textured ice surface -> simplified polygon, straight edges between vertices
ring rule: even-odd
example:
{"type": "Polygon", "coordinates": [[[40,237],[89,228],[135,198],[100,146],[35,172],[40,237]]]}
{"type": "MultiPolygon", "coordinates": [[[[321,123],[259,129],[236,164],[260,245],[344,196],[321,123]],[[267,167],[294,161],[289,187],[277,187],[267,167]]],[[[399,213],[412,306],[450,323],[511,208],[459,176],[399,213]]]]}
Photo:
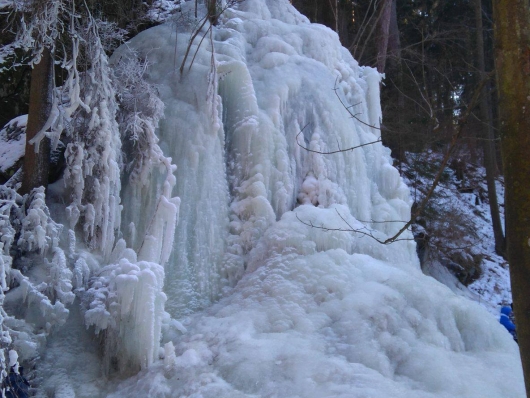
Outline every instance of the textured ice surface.
{"type": "Polygon", "coordinates": [[[446,287],[416,271],[405,270],[363,254],[350,254],[342,248],[318,250],[314,242],[320,233],[299,224],[290,212],[270,229],[252,253],[251,269],[258,267],[242,279],[232,294],[208,310],[189,319],[188,332],[175,341],[177,358],[172,363],[156,365],[138,377],[125,382],[113,397],[151,395],[167,396],[242,397],[491,397],[523,397],[516,345],[493,317],[473,303],[457,297],[446,287]]]}
{"type": "MultiPolygon", "coordinates": [[[[331,156],[303,150],[330,152],[379,140],[379,75],[373,69],[360,67],[329,29],[310,23],[285,0],[245,0],[235,9],[226,10],[213,34],[213,44],[206,36],[189,71],[190,55],[182,75],[178,72],[190,35],[169,24],[150,29],[133,39],[129,44],[150,62],[148,78],[158,85],[165,107],[165,117],[159,130],[160,146],[178,167],[174,194],[181,198],[180,216],[171,257],[165,268],[166,309],[175,319],[162,325],[165,358],[120,385],[112,397],[152,397],[520,397],[524,396],[517,346],[493,317],[477,305],[454,295],[450,290],[420,272],[413,241],[405,240],[384,247],[365,233],[384,239],[397,231],[410,216],[409,192],[390,162],[389,151],[378,143],[331,156]],[[315,229],[303,223],[330,228],[359,228],[363,234],[315,229]],[[347,104],[360,121],[352,119],[337,97],[347,104]]],[[[124,225],[134,224],[127,238],[133,247],[135,234],[142,237],[156,209],[156,197],[126,187],[124,225]]],[[[153,178],[152,185],[161,187],[163,178],[153,178]]],[[[194,55],[200,34],[189,52],[194,55]]]]}

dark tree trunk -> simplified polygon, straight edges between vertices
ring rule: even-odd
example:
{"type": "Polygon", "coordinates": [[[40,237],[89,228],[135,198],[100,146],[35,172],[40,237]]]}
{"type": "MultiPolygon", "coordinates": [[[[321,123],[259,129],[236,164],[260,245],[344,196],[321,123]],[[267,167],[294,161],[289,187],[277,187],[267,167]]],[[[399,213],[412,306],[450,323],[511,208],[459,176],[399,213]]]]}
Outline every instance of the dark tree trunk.
{"type": "Polygon", "coordinates": [[[34,66],[31,77],[30,98],[28,119],[26,133],[26,140],[25,153],[23,167],[23,177],[21,191],[22,195],[28,193],[34,188],[41,186],[47,187],[49,170],[50,154],[50,144],[49,140],[46,136],[40,143],[38,152],[35,151],[36,147],[28,142],[44,127],[50,113],[52,104],[53,80],[53,60],[49,49],[45,48],[42,53],[42,57],[39,63],[34,66]]]}
{"type": "Polygon", "coordinates": [[[499,104],[501,123],[501,136],[502,156],[506,190],[505,196],[507,253],[510,266],[510,272],[520,350],[527,395],[530,396],[530,187],[528,180],[530,173],[530,25],[529,0],[493,0],[495,43],[496,50],[495,58],[499,96],[499,104]]]}
{"type": "Polygon", "coordinates": [[[338,0],[335,0],[334,12],[335,24],[335,31],[338,35],[339,33],[339,28],[338,24],[339,18],[339,13],[338,0]]]}
{"type": "Polygon", "coordinates": [[[396,65],[400,60],[401,45],[400,41],[397,14],[397,9],[396,0],[391,0],[391,6],[389,26],[389,32],[387,48],[387,52],[389,60],[396,65]]]}
{"type": "Polygon", "coordinates": [[[217,1],[215,0],[206,0],[208,1],[207,5],[208,11],[208,17],[211,24],[212,25],[216,25],[218,17],[217,12],[217,1]]]}
{"type": "Polygon", "coordinates": [[[377,46],[377,69],[379,73],[384,73],[385,69],[387,54],[389,39],[389,33],[391,16],[392,8],[392,0],[381,0],[380,5],[381,3],[380,16],[378,21],[378,25],[377,46]]]}
{"type": "MultiPolygon", "coordinates": [[[[505,255],[505,240],[499,210],[495,181],[496,166],[493,125],[492,114],[490,109],[491,103],[490,93],[486,84],[482,90],[480,104],[480,113],[482,122],[484,126],[482,130],[484,162],[488,192],[488,197],[494,235],[496,253],[504,257],[505,255]]],[[[477,43],[477,62],[480,74],[480,79],[486,79],[484,48],[483,32],[482,13],[482,0],[475,0],[476,39],[477,43]]]]}

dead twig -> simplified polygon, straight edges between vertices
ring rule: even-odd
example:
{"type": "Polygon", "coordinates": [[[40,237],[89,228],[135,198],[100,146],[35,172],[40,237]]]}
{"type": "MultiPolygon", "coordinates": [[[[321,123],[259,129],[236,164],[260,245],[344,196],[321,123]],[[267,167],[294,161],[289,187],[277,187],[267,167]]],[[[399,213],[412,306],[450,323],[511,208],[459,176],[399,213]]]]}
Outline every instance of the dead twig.
{"type": "MultiPolygon", "coordinates": [[[[471,100],[464,113],[460,118],[456,129],[454,133],[433,181],[430,188],[425,195],[422,201],[415,211],[411,216],[410,220],[395,234],[385,240],[381,240],[374,236],[371,232],[367,233],[363,229],[353,228],[336,209],[336,211],[339,216],[349,228],[330,228],[323,226],[316,226],[310,222],[305,222],[296,217],[304,224],[316,228],[328,231],[332,231],[353,232],[362,234],[370,237],[382,244],[390,244],[402,240],[412,240],[405,238],[398,238],[407,230],[408,230],[423,211],[439,183],[443,173],[451,156],[453,153],[462,134],[463,129],[466,124],[469,117],[480,96],[482,89],[494,72],[493,70],[481,80],[477,87],[471,100]]],[[[343,102],[339,96],[339,100],[352,116],[353,115],[343,102]]],[[[363,124],[373,127],[363,122],[359,120],[363,124]]],[[[334,90],[339,89],[335,86],[334,90]]]]}
{"type": "MultiPolygon", "coordinates": [[[[344,228],[336,227],[338,228],[327,227],[323,225],[317,226],[311,221],[305,221],[300,218],[296,212],[295,214],[296,218],[303,224],[310,227],[327,231],[352,232],[360,234],[371,238],[381,244],[386,244],[385,241],[378,238],[374,235],[374,231],[365,226],[361,228],[355,228],[349,224],[336,208],[335,211],[341,219],[349,228],[344,228]]],[[[413,238],[398,238],[393,241],[413,240],[413,238]]]]}
{"type": "Polygon", "coordinates": [[[298,138],[303,132],[303,130],[311,123],[307,123],[297,135],[296,138],[296,142],[298,146],[309,152],[321,154],[325,155],[334,154],[338,153],[343,152],[353,151],[355,149],[374,144],[381,142],[381,138],[379,138],[375,141],[370,142],[351,147],[344,149],[340,149],[340,145],[337,140],[337,144],[339,149],[334,151],[328,151],[328,152],[313,150],[300,144],[298,138]]]}

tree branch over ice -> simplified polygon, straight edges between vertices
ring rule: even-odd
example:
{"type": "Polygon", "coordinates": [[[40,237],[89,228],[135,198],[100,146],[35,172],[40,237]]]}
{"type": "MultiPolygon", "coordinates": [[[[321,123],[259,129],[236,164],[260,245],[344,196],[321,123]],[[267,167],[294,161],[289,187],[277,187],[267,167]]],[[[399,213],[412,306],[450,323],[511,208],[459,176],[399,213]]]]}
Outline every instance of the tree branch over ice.
{"type": "Polygon", "coordinates": [[[212,29],[219,17],[229,8],[241,0],[229,0],[226,4],[218,13],[211,14],[209,9],[203,18],[199,20],[200,26],[196,29],[195,29],[190,38],[183,60],[179,69],[181,75],[183,74],[185,65],[191,49],[193,43],[196,38],[205,26],[207,22],[211,22],[208,28],[202,37],[196,49],[193,57],[188,68],[188,72],[190,70],[193,64],[197,54],[205,38],[212,29]]]}
{"type": "MultiPolygon", "coordinates": [[[[366,228],[353,228],[336,209],[337,213],[348,228],[333,228],[314,225],[311,221],[305,222],[296,215],[297,219],[305,225],[327,231],[333,231],[352,232],[359,233],[372,238],[382,244],[390,244],[400,240],[412,240],[399,238],[405,231],[409,229],[416,219],[420,216],[439,183],[442,175],[452,154],[456,148],[460,138],[461,138],[463,129],[480,97],[482,89],[494,72],[493,70],[482,79],[475,89],[473,96],[465,111],[458,121],[458,124],[447,149],[430,188],[426,193],[424,198],[410,218],[403,226],[399,231],[392,236],[384,240],[379,239],[370,232],[362,231],[366,228]]],[[[352,117],[367,126],[377,128],[358,119],[350,110],[337,94],[341,103],[352,117]]],[[[329,154],[324,152],[319,152],[311,150],[302,146],[306,150],[323,154],[329,154]]],[[[329,153],[343,152],[349,150],[357,148],[353,147],[346,150],[330,152],[329,153]]],[[[337,88],[335,84],[334,91],[337,93],[337,88]]],[[[303,131],[303,129],[297,136],[303,131]]]]}
{"type": "Polygon", "coordinates": [[[381,142],[381,138],[379,138],[375,141],[370,142],[351,147],[344,149],[340,148],[340,145],[337,141],[338,149],[339,150],[325,152],[321,151],[313,150],[300,144],[298,137],[302,134],[304,130],[310,123],[307,123],[297,135],[296,138],[297,145],[309,152],[327,155],[332,154],[343,152],[353,151],[355,149],[374,144],[381,142]]]}
{"type": "MultiPolygon", "coordinates": [[[[373,230],[370,230],[368,227],[364,226],[361,228],[355,228],[349,223],[345,219],[340,213],[337,209],[335,209],[336,213],[341,219],[349,228],[337,228],[327,227],[323,225],[319,226],[312,223],[312,221],[306,222],[299,218],[298,214],[295,214],[297,219],[303,224],[310,227],[324,230],[325,231],[351,232],[358,233],[362,235],[367,236],[373,239],[382,244],[386,244],[386,242],[378,238],[373,234],[373,230]]],[[[392,243],[396,241],[409,240],[414,240],[411,238],[398,238],[393,241],[388,243],[392,243]]],[[[392,220],[387,222],[393,222],[392,220]]],[[[399,220],[394,222],[400,222],[399,220]]]]}

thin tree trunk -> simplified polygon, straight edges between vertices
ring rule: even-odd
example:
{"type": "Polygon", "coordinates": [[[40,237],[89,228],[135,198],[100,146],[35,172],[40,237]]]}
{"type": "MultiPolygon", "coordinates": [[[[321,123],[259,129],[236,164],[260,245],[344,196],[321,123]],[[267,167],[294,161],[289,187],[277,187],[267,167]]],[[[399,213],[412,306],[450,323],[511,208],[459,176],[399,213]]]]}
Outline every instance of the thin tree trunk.
{"type": "Polygon", "coordinates": [[[501,147],[506,189],[505,193],[507,253],[510,266],[510,272],[519,344],[527,395],[530,397],[530,220],[530,187],[528,180],[530,173],[530,28],[529,23],[530,19],[529,0],[493,0],[495,43],[496,50],[495,59],[499,96],[499,105],[501,121],[501,147]]]}
{"type": "Polygon", "coordinates": [[[392,0],[381,0],[381,15],[378,22],[377,52],[377,71],[384,74],[387,55],[388,44],[389,40],[389,33],[391,16],[392,6],[392,0]]]}
{"type": "Polygon", "coordinates": [[[49,140],[46,136],[40,143],[38,152],[35,151],[36,147],[28,142],[43,128],[49,116],[52,104],[53,80],[53,60],[49,49],[44,48],[40,62],[34,66],[31,77],[30,96],[29,111],[26,132],[26,140],[21,193],[24,194],[28,193],[34,188],[41,186],[47,187],[49,170],[50,154],[50,145],[49,140]]]}
{"type": "MultiPolygon", "coordinates": [[[[397,118],[399,126],[404,126],[405,102],[403,91],[403,68],[401,56],[401,47],[397,17],[397,11],[396,0],[391,0],[391,9],[389,25],[389,30],[387,50],[387,61],[385,68],[389,67],[393,75],[397,75],[396,83],[399,87],[397,91],[398,95],[397,108],[397,118]]],[[[401,173],[402,162],[405,161],[405,148],[403,144],[403,132],[400,127],[394,132],[381,131],[385,140],[389,134],[394,134],[397,136],[391,137],[387,140],[388,144],[392,151],[392,156],[398,161],[398,168],[401,173]]]]}
{"type": "Polygon", "coordinates": [[[216,0],[207,0],[208,2],[208,7],[207,5],[208,11],[208,17],[211,24],[212,25],[216,25],[217,23],[217,18],[218,18],[216,6],[216,0]]]}
{"type": "Polygon", "coordinates": [[[332,1],[333,0],[328,0],[330,5],[331,9],[334,19],[334,29],[337,34],[339,34],[338,25],[338,0],[332,1]]]}
{"type": "MultiPolygon", "coordinates": [[[[501,256],[505,257],[505,240],[500,215],[495,182],[496,164],[495,156],[494,139],[493,122],[489,108],[491,103],[490,92],[486,86],[482,90],[480,105],[480,109],[481,119],[484,125],[482,137],[483,137],[483,144],[484,164],[486,171],[486,179],[488,191],[488,197],[494,235],[495,245],[495,251],[501,256]]],[[[482,14],[482,0],[475,0],[476,37],[477,45],[477,58],[481,81],[486,76],[485,65],[482,14]]]]}
{"type": "Polygon", "coordinates": [[[389,25],[389,32],[387,48],[387,52],[389,60],[396,64],[400,62],[401,52],[401,46],[399,34],[399,30],[397,16],[397,9],[396,0],[391,0],[391,7],[389,25]]]}
{"type": "Polygon", "coordinates": [[[335,31],[338,35],[339,33],[339,29],[338,25],[339,17],[338,0],[335,0],[335,31]]]}

